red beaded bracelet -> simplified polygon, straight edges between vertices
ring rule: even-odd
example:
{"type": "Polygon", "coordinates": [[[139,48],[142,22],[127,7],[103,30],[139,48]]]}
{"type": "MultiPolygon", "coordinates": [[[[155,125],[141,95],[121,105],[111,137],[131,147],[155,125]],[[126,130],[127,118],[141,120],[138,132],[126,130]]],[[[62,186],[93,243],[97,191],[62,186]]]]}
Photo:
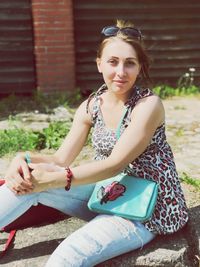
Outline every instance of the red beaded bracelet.
{"type": "Polygon", "coordinates": [[[65,190],[68,191],[69,191],[71,187],[71,183],[73,175],[73,174],[70,168],[68,167],[65,168],[66,172],[66,177],[67,185],[65,186],[65,190]]]}

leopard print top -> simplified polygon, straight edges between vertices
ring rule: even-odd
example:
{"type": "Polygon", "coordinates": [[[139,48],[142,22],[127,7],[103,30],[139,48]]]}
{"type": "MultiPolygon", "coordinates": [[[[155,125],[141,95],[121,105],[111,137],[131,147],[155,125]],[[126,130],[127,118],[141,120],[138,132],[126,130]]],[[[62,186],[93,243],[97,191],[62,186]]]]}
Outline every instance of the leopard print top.
{"type": "MultiPolygon", "coordinates": [[[[151,179],[155,181],[159,184],[159,190],[157,202],[154,212],[150,220],[144,223],[145,227],[150,231],[160,234],[166,234],[175,232],[183,227],[188,220],[188,214],[186,204],[177,173],[173,155],[170,147],[166,140],[165,129],[165,123],[158,127],[150,143],[146,149],[141,155],[128,165],[126,169],[124,170],[127,174],[143,178],[151,179]]],[[[113,148],[117,141],[116,132],[113,130],[106,128],[100,108],[101,95],[107,90],[106,85],[103,85],[94,95],[95,98],[92,113],[93,129],[92,138],[92,142],[95,152],[95,160],[101,160],[107,158],[111,153],[113,148]]],[[[148,89],[141,89],[135,86],[134,90],[135,94],[126,103],[127,112],[122,122],[120,129],[121,135],[131,120],[131,113],[138,101],[143,98],[153,95],[152,91],[148,89]]]]}

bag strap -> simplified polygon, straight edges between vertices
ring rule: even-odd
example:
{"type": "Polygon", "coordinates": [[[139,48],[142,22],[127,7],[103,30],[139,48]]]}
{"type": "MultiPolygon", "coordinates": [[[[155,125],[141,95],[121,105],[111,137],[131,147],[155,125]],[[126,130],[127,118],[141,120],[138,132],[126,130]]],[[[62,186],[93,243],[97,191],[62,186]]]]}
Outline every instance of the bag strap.
{"type": "Polygon", "coordinates": [[[5,182],[5,180],[4,179],[0,179],[0,186],[4,184],[5,182]]]}
{"type": "Polygon", "coordinates": [[[17,230],[11,230],[9,234],[9,236],[3,249],[1,253],[0,254],[0,258],[4,256],[11,244],[13,243],[15,235],[16,235],[17,230]]]}
{"type": "Polygon", "coordinates": [[[129,109],[125,106],[123,114],[117,127],[116,132],[116,136],[118,140],[120,137],[120,130],[124,119],[128,110],[129,109]]]}
{"type": "MultiPolygon", "coordinates": [[[[9,233],[9,236],[3,249],[0,254],[0,258],[4,256],[6,252],[12,243],[13,243],[15,235],[17,231],[18,230],[13,229],[15,230],[11,230],[9,233]]],[[[0,179],[0,186],[2,186],[5,182],[5,180],[4,179],[0,179]]],[[[0,230],[3,231],[4,231],[4,229],[4,228],[0,230]]]]}

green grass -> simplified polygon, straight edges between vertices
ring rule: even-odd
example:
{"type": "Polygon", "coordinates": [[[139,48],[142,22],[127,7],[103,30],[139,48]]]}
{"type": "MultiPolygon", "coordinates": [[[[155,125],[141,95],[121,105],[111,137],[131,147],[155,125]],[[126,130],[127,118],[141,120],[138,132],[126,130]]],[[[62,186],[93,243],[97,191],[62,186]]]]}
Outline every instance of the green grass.
{"type": "Polygon", "coordinates": [[[178,105],[173,108],[176,110],[186,110],[186,107],[178,105]]]}
{"type": "Polygon", "coordinates": [[[52,148],[55,149],[59,148],[62,142],[66,136],[69,131],[71,126],[71,122],[64,123],[62,122],[53,122],[55,123],[50,123],[49,127],[44,129],[42,133],[44,137],[45,143],[45,148],[50,149],[52,148]]]}
{"type": "Polygon", "coordinates": [[[200,93],[200,87],[193,85],[189,87],[173,87],[166,85],[159,85],[155,87],[154,86],[153,90],[155,93],[163,99],[164,99],[175,96],[188,96],[199,95],[200,93]]]}
{"type": "Polygon", "coordinates": [[[181,137],[184,136],[184,129],[182,128],[178,128],[175,133],[175,134],[177,137],[181,137]]]}
{"type": "Polygon", "coordinates": [[[35,150],[46,149],[44,148],[51,149],[58,149],[61,144],[64,138],[70,130],[71,122],[54,122],[49,124],[49,127],[44,129],[41,131],[24,130],[20,128],[11,129],[7,130],[0,130],[0,158],[6,154],[13,153],[18,151],[35,150]]]}
{"type": "Polygon", "coordinates": [[[200,180],[190,177],[187,173],[183,172],[180,178],[182,182],[187,183],[185,184],[191,185],[198,191],[200,191],[200,180]]]}
{"type": "Polygon", "coordinates": [[[8,130],[1,130],[0,133],[0,156],[4,156],[6,154],[16,152],[18,151],[33,150],[38,148],[41,147],[40,142],[42,141],[40,137],[39,133],[31,131],[25,131],[21,129],[12,129],[8,130]]]}

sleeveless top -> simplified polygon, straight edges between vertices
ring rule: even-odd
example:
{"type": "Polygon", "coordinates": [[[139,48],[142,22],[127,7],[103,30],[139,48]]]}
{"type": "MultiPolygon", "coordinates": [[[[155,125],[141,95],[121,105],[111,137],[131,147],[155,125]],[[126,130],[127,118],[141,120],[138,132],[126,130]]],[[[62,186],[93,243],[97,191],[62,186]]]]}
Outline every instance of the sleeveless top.
{"type": "MultiPolygon", "coordinates": [[[[158,197],[155,209],[151,219],[143,223],[146,228],[150,231],[159,234],[166,234],[176,232],[184,226],[188,220],[188,214],[185,200],[176,169],[176,168],[172,151],[166,139],[165,128],[165,123],[157,128],[149,144],[144,152],[127,166],[124,171],[126,174],[155,181],[159,184],[158,197]]],[[[101,101],[101,96],[107,89],[106,85],[104,85],[91,97],[94,97],[94,103],[92,113],[92,121],[93,125],[92,138],[92,144],[95,151],[95,160],[102,160],[108,157],[111,153],[113,148],[117,141],[116,131],[111,129],[106,128],[101,111],[100,105],[101,101]]],[[[131,120],[131,113],[138,101],[143,98],[153,95],[153,92],[149,89],[142,89],[134,86],[134,94],[125,104],[127,111],[121,123],[120,131],[121,135],[125,129],[129,124],[131,120]]],[[[88,105],[89,103],[90,97],[88,100],[88,105]]]]}

